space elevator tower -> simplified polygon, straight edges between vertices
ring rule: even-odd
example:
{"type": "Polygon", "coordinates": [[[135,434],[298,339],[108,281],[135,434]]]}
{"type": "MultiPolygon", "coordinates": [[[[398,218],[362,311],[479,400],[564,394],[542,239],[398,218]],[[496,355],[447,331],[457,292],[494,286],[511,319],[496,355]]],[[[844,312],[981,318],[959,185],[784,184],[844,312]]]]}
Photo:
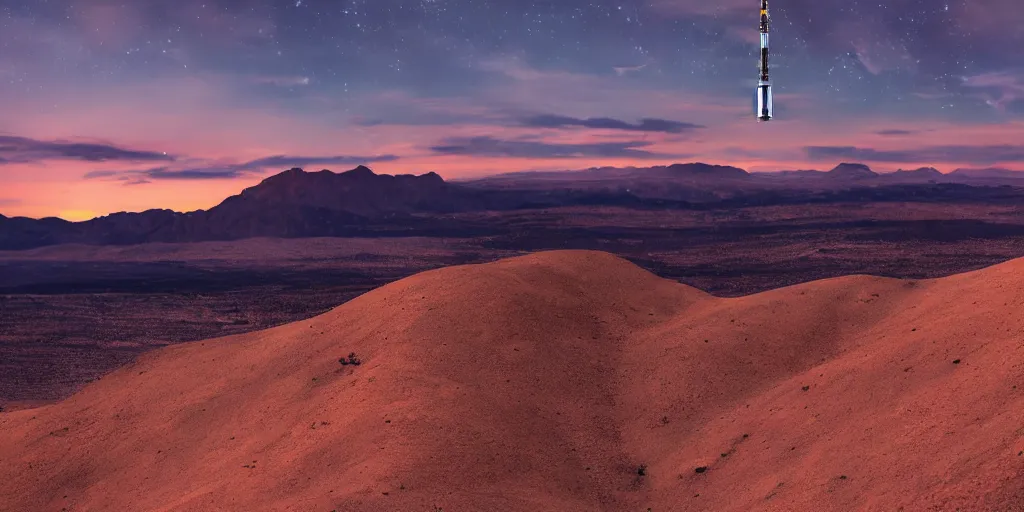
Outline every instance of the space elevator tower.
{"type": "Polygon", "coordinates": [[[755,115],[759,121],[769,121],[773,117],[772,90],[769,74],[768,60],[769,56],[769,29],[770,19],[768,13],[768,0],[761,0],[760,17],[760,46],[759,77],[756,95],[756,110],[755,115]]]}

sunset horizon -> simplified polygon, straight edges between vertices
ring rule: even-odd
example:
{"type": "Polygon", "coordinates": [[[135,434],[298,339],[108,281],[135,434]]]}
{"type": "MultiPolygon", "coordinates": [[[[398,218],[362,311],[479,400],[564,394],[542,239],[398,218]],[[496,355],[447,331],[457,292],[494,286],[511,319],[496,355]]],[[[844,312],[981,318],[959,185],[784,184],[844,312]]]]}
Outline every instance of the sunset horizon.
{"type": "MultiPolygon", "coordinates": [[[[299,168],[306,172],[328,171],[336,173],[346,172],[360,166],[370,168],[375,174],[394,175],[421,175],[433,172],[450,182],[468,181],[510,173],[551,172],[563,172],[570,176],[575,172],[604,167],[645,169],[653,167],[695,163],[736,167],[752,173],[771,173],[799,170],[827,171],[843,163],[867,165],[878,174],[922,168],[934,168],[944,174],[963,169],[979,169],[983,167],[939,167],[923,164],[917,165],[881,166],[853,161],[837,161],[833,163],[809,162],[801,167],[802,162],[791,162],[789,166],[760,167],[757,171],[738,164],[723,161],[677,160],[635,162],[619,161],[596,161],[579,168],[560,168],[555,165],[543,167],[500,169],[489,172],[469,172],[452,176],[442,170],[427,168],[416,170],[404,169],[400,161],[357,163],[341,165],[324,165],[296,160],[297,164],[267,168],[227,178],[213,177],[200,178],[162,179],[155,184],[142,170],[136,178],[118,180],[111,184],[118,187],[131,187],[125,190],[134,197],[111,202],[92,198],[74,203],[83,205],[81,209],[64,209],[56,211],[23,209],[21,201],[0,201],[0,214],[7,217],[58,218],[72,222],[79,222],[118,213],[136,213],[148,210],[170,210],[181,213],[210,209],[229,197],[241,193],[244,189],[255,186],[267,178],[293,168],[299,168]],[[133,205],[135,209],[117,208],[113,204],[133,205]],[[89,208],[98,204],[108,205],[106,210],[100,207],[89,208]],[[153,188],[142,193],[142,187],[148,185],[153,188]]],[[[83,178],[84,185],[95,179],[94,175],[83,178]]],[[[998,166],[984,167],[1020,171],[998,166]]],[[[89,171],[101,174],[106,171],[89,171]]],[[[124,195],[111,192],[115,196],[124,195]]]]}
{"type": "Polygon", "coordinates": [[[835,15],[838,0],[800,7],[783,1],[773,5],[772,58],[776,111],[773,121],[757,124],[751,110],[757,70],[756,13],[748,1],[733,0],[709,7],[703,2],[680,0],[641,4],[536,6],[521,16],[450,2],[383,5],[353,2],[340,7],[313,2],[158,1],[126,5],[100,0],[33,5],[7,4],[0,13],[0,93],[7,107],[0,120],[0,211],[6,215],[83,217],[160,207],[181,211],[205,208],[266,176],[292,166],[336,169],[364,164],[384,174],[436,172],[448,180],[515,171],[576,169],[696,161],[733,165],[752,171],[827,168],[841,161],[862,162],[882,172],[927,166],[941,169],[997,167],[1019,169],[1024,158],[1024,124],[1015,119],[1024,108],[1024,72],[1003,49],[1015,45],[1018,14],[1003,0],[948,5],[935,10],[896,4],[905,21],[870,25],[865,20],[896,15],[876,6],[860,6],[858,32],[843,29],[850,23],[835,15]]]}

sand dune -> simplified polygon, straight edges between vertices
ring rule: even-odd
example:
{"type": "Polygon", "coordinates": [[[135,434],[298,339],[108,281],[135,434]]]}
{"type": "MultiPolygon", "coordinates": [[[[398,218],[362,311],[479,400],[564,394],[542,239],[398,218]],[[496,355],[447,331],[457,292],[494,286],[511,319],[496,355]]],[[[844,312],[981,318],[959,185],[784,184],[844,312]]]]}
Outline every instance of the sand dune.
{"type": "Polygon", "coordinates": [[[559,251],[423,273],[382,287],[318,317],[260,332],[175,346],[151,352],[57,405],[0,414],[0,510],[143,510],[451,511],[926,510],[1022,510],[1024,498],[1024,260],[937,280],[914,282],[859,276],[819,281],[740,298],[722,299],[658,277],[614,256],[599,252],[559,251]],[[355,351],[363,364],[342,366],[337,359],[355,351]]]}

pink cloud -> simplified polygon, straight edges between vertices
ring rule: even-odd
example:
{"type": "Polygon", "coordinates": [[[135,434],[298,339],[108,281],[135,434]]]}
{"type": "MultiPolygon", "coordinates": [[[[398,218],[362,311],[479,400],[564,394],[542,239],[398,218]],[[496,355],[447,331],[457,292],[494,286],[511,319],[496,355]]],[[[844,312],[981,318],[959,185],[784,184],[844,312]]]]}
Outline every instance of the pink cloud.
{"type": "Polygon", "coordinates": [[[998,109],[1003,110],[1011,103],[1024,98],[1024,74],[1018,72],[1000,71],[965,77],[962,80],[963,85],[976,91],[978,96],[986,101],[986,103],[998,109]]]}
{"type": "MultiPolygon", "coordinates": [[[[275,155],[399,155],[401,160],[371,164],[378,173],[437,172],[449,179],[528,169],[575,169],[596,166],[654,165],[671,161],[618,158],[538,159],[443,155],[429,150],[442,139],[486,136],[501,140],[529,140],[552,144],[588,144],[643,139],[649,152],[696,155],[686,159],[736,165],[753,169],[808,168],[803,146],[854,146],[890,150],[946,144],[1015,144],[1024,139],[1024,124],[970,125],[900,122],[897,127],[911,133],[897,138],[877,136],[875,132],[895,127],[890,119],[858,117],[839,123],[798,114],[816,108],[812,96],[789,94],[776,96],[780,117],[771,123],[752,122],[749,101],[717,97],[676,89],[638,89],[633,81],[610,70],[602,76],[530,69],[521,59],[505,58],[484,63],[504,81],[461,98],[426,98],[395,91],[383,91],[356,97],[340,97],[310,90],[294,101],[304,101],[308,109],[285,108],[270,101],[244,103],[238,100],[237,88],[252,77],[217,75],[170,76],[158,81],[98,87],[64,83],[42,93],[20,97],[0,117],[0,132],[48,140],[86,136],[126,147],[165,151],[204,163],[234,164],[275,155]],[[598,116],[635,121],[642,117],[658,117],[708,126],[688,137],[659,133],[624,133],[611,130],[573,130],[529,128],[508,123],[508,115],[534,112],[584,118],[598,116]],[[423,123],[370,122],[388,107],[400,113],[417,112],[423,123]],[[53,108],[54,97],[77,99],[53,108]],[[430,122],[448,115],[447,123],[430,122]]],[[[89,171],[138,169],[138,165],[98,165],[79,162],[6,166],[0,174],[0,190],[22,202],[2,205],[3,214],[42,216],[68,211],[104,213],[153,208],[184,210],[207,208],[263,178],[261,174],[201,181],[158,180],[132,187],[129,195],[121,182],[82,179],[89,171]]],[[[969,86],[1022,93],[1013,74],[972,76],[969,86]]],[[[284,82],[296,77],[257,77],[284,82]]],[[[962,162],[948,162],[946,166],[967,166],[962,162]]],[[[888,164],[872,165],[890,171],[888,164]]]]}
{"type": "Polygon", "coordinates": [[[201,30],[205,38],[213,38],[223,44],[241,45],[256,40],[272,39],[278,31],[271,14],[273,6],[265,0],[254,0],[246,3],[247,9],[229,12],[218,7],[214,2],[206,0],[174,0],[172,6],[169,0],[161,0],[170,7],[167,11],[181,23],[201,30]]]}
{"type": "Polygon", "coordinates": [[[760,6],[747,0],[722,0],[716,1],[694,0],[651,0],[650,7],[664,14],[676,15],[687,14],[709,15],[713,16],[743,9],[754,11],[760,6]]]}
{"type": "Polygon", "coordinates": [[[906,48],[892,41],[887,41],[883,39],[858,37],[853,40],[852,45],[859,60],[870,73],[876,75],[889,70],[913,70],[917,67],[915,61],[908,52],[906,48]]]}
{"type": "Polygon", "coordinates": [[[77,24],[82,40],[92,48],[97,49],[117,50],[123,48],[143,34],[146,29],[143,13],[133,3],[116,2],[109,0],[89,0],[84,2],[78,2],[69,8],[69,14],[72,20],[77,24]]]}
{"type": "Polygon", "coordinates": [[[971,34],[975,34],[979,31],[993,31],[989,33],[1003,36],[1018,37],[1024,34],[1024,11],[1020,10],[1021,5],[1018,0],[973,0],[969,2],[951,3],[950,8],[954,10],[956,20],[955,29],[971,34]]]}
{"type": "Polygon", "coordinates": [[[309,76],[282,76],[260,75],[252,78],[255,83],[273,85],[281,87],[304,86],[308,85],[312,82],[309,76]]]}
{"type": "MultiPolygon", "coordinates": [[[[376,126],[367,128],[311,126],[299,119],[269,116],[262,122],[250,112],[246,121],[237,123],[234,138],[217,140],[217,148],[199,145],[184,137],[166,139],[165,144],[183,149],[194,156],[221,160],[225,162],[238,162],[237,155],[250,154],[257,158],[277,152],[323,154],[339,147],[338,141],[347,141],[344,146],[400,155],[402,160],[370,164],[371,168],[382,173],[421,173],[433,170],[449,180],[528,169],[576,169],[600,166],[655,165],[669,163],[674,159],[640,161],[630,158],[524,159],[438,155],[424,149],[444,137],[469,137],[485,135],[510,141],[527,137],[550,144],[589,143],[623,139],[622,135],[584,131],[532,130],[514,127],[480,126],[376,126]],[[293,135],[286,141],[255,143],[262,128],[248,125],[265,123],[293,135]]],[[[682,159],[734,165],[754,170],[826,168],[839,162],[807,163],[802,147],[806,145],[828,145],[870,147],[881,151],[949,144],[971,145],[1016,143],[1024,138],[1024,124],[962,126],[901,122],[899,128],[912,133],[898,138],[877,136],[873,133],[893,126],[884,119],[834,126],[795,121],[785,124],[755,123],[744,117],[728,124],[709,127],[709,134],[689,142],[650,134],[648,150],[667,153],[688,153],[696,156],[682,159]]],[[[114,211],[169,207],[178,211],[211,207],[226,197],[258,182],[263,175],[197,182],[164,180],[133,187],[128,195],[120,182],[81,179],[83,174],[98,167],[77,161],[59,164],[7,166],[1,179],[8,196],[22,198],[22,204],[3,205],[3,214],[39,216],[59,214],[63,211],[87,211],[102,214],[114,211]]],[[[971,165],[964,162],[928,162],[891,164],[872,161],[871,166],[880,172],[933,164],[944,171],[971,165]]],[[[239,120],[240,113],[212,112],[239,120]]],[[[131,166],[124,164],[103,167],[128,170],[131,166]]],[[[346,166],[325,166],[339,171],[346,166]]]]}

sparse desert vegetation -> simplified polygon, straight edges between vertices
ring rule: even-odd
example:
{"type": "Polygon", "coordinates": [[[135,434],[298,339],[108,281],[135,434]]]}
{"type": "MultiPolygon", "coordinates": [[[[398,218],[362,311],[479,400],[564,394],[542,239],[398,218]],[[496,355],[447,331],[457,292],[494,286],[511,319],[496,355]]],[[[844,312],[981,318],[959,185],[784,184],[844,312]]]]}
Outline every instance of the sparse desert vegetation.
{"type": "Polygon", "coordinates": [[[253,331],[314,316],[383,284],[424,270],[458,264],[484,262],[535,250],[574,248],[611,251],[657,274],[723,296],[739,296],[815,279],[857,274],[920,278],[936,277],[979,268],[1024,255],[1024,213],[1008,205],[958,204],[954,210],[938,203],[859,203],[753,207],[724,210],[643,210],[613,207],[582,207],[457,214],[458,221],[470,226],[491,226],[487,237],[252,239],[229,242],[127,246],[55,246],[23,251],[0,251],[0,391],[0,403],[19,407],[59,399],[153,347],[253,331]]]}
{"type": "Polygon", "coordinates": [[[354,352],[350,352],[348,356],[339,359],[339,363],[343,366],[349,366],[347,365],[357,366],[361,364],[361,360],[358,358],[354,352]]]}
{"type": "Polygon", "coordinates": [[[557,251],[474,265],[432,270],[387,285],[321,315],[257,333],[208,340],[151,351],[55,405],[0,414],[0,509],[283,509],[301,501],[314,510],[580,510],[669,510],[692,511],[926,509],[1011,510],[1024,499],[1020,488],[1024,411],[1020,340],[1024,319],[1015,313],[1024,303],[1024,259],[936,280],[900,280],[858,275],[813,282],[736,298],[721,298],[655,275],[605,252],[557,251]],[[341,352],[349,362],[372,356],[376,381],[335,377],[341,352]],[[310,386],[310,376],[329,376],[310,386]]]}

